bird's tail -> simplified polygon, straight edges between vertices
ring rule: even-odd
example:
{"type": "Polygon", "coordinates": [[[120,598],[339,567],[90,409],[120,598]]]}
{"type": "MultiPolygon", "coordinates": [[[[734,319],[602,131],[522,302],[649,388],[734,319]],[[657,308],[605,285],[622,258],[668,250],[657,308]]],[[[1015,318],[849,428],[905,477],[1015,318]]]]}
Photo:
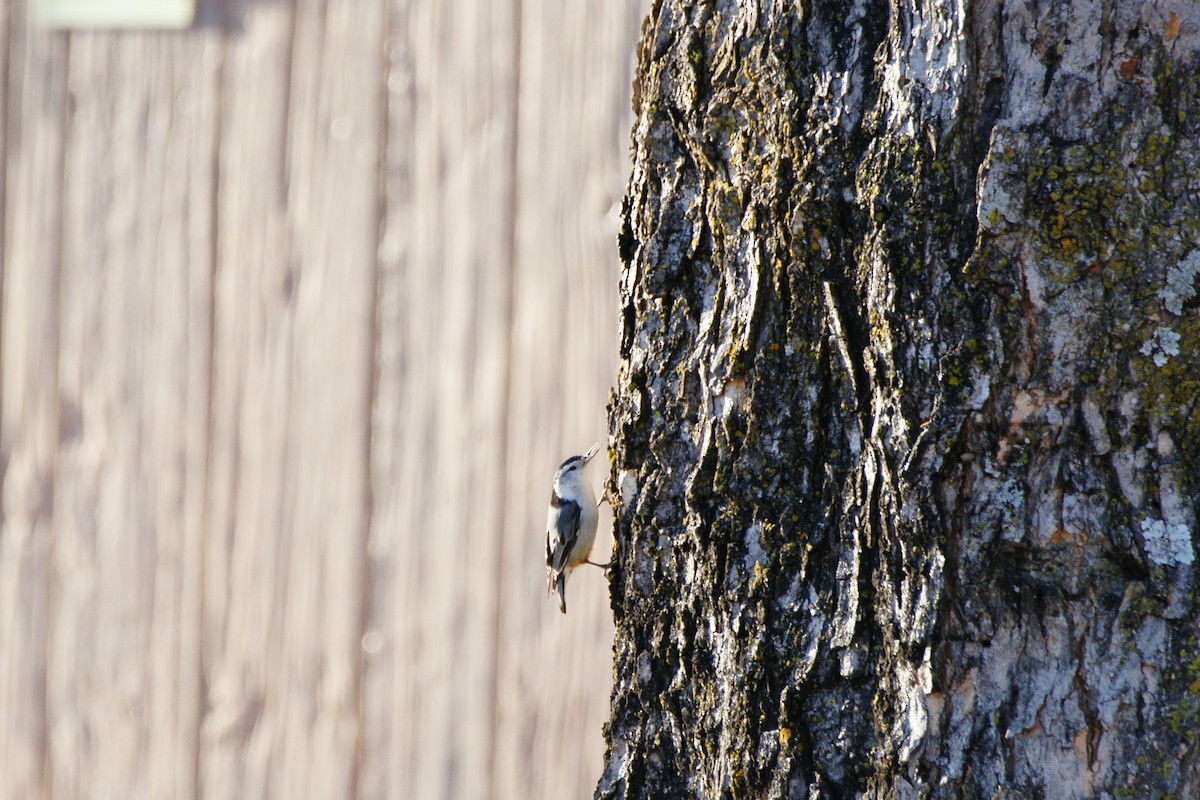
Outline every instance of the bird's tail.
{"type": "Polygon", "coordinates": [[[566,573],[560,573],[557,578],[556,585],[560,610],[564,615],[566,612],[565,587],[566,577],[566,573]]]}

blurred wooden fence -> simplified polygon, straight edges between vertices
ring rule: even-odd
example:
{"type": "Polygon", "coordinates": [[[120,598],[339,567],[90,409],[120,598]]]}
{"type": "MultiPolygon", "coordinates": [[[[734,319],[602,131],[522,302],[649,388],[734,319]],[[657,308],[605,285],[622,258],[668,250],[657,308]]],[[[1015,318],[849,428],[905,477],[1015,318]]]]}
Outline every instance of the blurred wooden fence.
{"type": "Polygon", "coordinates": [[[612,667],[607,585],[597,570],[573,578],[566,618],[544,596],[542,529],[551,473],[561,459],[603,437],[603,408],[616,367],[616,221],[628,168],[629,84],[642,2],[599,0],[200,0],[197,26],[183,33],[51,32],[28,26],[25,3],[0,3],[0,199],[0,378],[0,798],[589,798],[599,774],[612,667]]]}

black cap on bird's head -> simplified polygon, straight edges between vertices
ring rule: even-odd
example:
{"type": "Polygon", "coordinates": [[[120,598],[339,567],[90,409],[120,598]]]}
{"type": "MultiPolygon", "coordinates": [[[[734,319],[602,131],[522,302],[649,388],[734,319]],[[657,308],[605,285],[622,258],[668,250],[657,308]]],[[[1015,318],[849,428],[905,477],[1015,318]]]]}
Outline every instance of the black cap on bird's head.
{"type": "Polygon", "coordinates": [[[600,447],[599,443],[596,443],[588,450],[586,454],[573,456],[567,459],[561,464],[556,473],[556,477],[561,477],[576,469],[580,469],[590,461],[599,451],[600,447]]]}

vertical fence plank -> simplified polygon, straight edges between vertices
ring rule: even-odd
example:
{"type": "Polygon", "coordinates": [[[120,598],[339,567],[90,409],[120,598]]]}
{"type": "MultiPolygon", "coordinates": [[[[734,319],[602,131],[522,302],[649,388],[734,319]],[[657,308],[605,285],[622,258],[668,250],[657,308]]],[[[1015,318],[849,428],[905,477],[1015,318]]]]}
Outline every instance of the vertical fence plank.
{"type": "Polygon", "coordinates": [[[382,34],[377,4],[355,0],[285,4],[242,3],[226,57],[221,140],[210,507],[205,588],[205,668],[209,708],[203,727],[201,763],[202,789],[206,797],[348,797],[354,793],[358,719],[363,567],[367,521],[367,444],[373,339],[372,332],[382,34]]]}
{"type": "Polygon", "coordinates": [[[208,409],[209,331],[216,55],[209,37],[199,36],[177,48],[152,35],[75,34],[71,39],[68,85],[73,100],[67,128],[59,322],[58,395],[60,430],[54,500],[53,622],[48,664],[51,777],[56,797],[184,796],[193,795],[198,716],[199,588],[208,409]]]}
{"type": "Polygon", "coordinates": [[[66,39],[26,26],[17,11],[11,20],[7,97],[4,118],[6,130],[3,276],[0,341],[0,574],[0,756],[0,797],[43,797],[49,794],[46,668],[49,630],[54,612],[51,603],[53,548],[54,473],[59,436],[57,385],[59,289],[66,57],[66,39]]]}
{"type": "Polygon", "coordinates": [[[488,798],[492,756],[499,541],[503,512],[503,461],[510,329],[509,308],[514,175],[517,9],[515,2],[474,3],[463,0],[417,0],[392,3],[389,45],[389,134],[385,173],[386,209],[378,307],[379,335],[373,457],[372,595],[368,612],[368,640],[377,644],[369,658],[364,699],[363,797],[488,798]]]}
{"type": "MultiPolygon", "coordinates": [[[[568,585],[568,613],[564,618],[544,594],[544,515],[552,473],[562,459],[606,438],[604,408],[616,372],[618,260],[616,242],[619,211],[628,174],[632,57],[644,4],[638,1],[569,3],[526,0],[523,10],[518,238],[508,464],[508,513],[505,520],[497,728],[507,733],[499,738],[495,777],[496,797],[590,797],[601,774],[602,734],[611,685],[612,626],[607,581],[600,569],[578,569],[568,585]]],[[[611,548],[610,511],[605,505],[593,560],[608,561],[611,548]]],[[[589,468],[598,492],[609,471],[606,458],[589,468]]]]}
{"type": "Polygon", "coordinates": [[[369,518],[369,446],[374,345],[375,266],[379,225],[378,179],[382,121],[383,5],[375,0],[307,0],[301,3],[294,45],[289,153],[293,196],[289,205],[289,228],[303,273],[294,289],[299,322],[294,334],[298,356],[293,375],[295,419],[292,435],[306,449],[295,454],[295,536],[308,552],[295,551],[296,572],[286,605],[285,635],[291,638],[289,671],[295,676],[289,714],[299,731],[288,732],[281,797],[353,797],[358,748],[366,544],[369,518]],[[330,764],[313,759],[313,753],[330,753],[330,764]]]}
{"type": "Polygon", "coordinates": [[[287,204],[286,138],[293,18],[288,5],[238,3],[230,20],[238,33],[227,40],[222,83],[222,115],[219,139],[217,224],[217,268],[214,277],[213,383],[209,483],[209,524],[205,533],[203,634],[205,701],[199,769],[200,793],[211,798],[264,797],[272,793],[271,773],[279,768],[279,744],[287,697],[279,697],[283,669],[279,663],[286,645],[281,622],[293,534],[284,515],[291,472],[287,439],[290,410],[289,379],[293,355],[291,331],[295,324],[286,226],[287,204]]]}

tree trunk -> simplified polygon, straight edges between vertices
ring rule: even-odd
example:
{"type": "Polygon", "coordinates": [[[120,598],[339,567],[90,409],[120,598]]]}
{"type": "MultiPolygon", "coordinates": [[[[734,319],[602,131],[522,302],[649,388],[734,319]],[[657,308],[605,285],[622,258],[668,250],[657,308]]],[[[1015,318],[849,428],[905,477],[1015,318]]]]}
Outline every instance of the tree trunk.
{"type": "Polygon", "coordinates": [[[635,89],[634,167],[624,211],[621,371],[610,409],[617,530],[615,683],[599,798],[734,797],[1200,797],[1200,657],[1193,541],[1200,490],[1200,83],[1200,10],[1190,3],[1086,2],[693,2],[658,0],[643,30],[635,89]]]}

